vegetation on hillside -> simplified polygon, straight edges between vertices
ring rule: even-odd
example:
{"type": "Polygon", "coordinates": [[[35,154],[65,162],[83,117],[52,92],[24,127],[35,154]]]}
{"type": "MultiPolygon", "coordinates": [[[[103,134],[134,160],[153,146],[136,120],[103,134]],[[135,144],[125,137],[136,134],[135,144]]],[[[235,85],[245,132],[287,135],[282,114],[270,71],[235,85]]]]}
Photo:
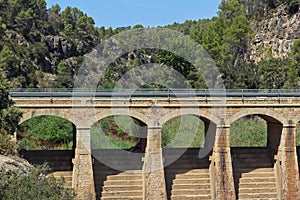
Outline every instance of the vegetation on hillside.
{"type": "Polygon", "coordinates": [[[52,176],[46,178],[43,174],[43,168],[33,168],[29,170],[29,172],[24,174],[14,170],[0,169],[0,199],[5,200],[21,199],[42,200],[75,200],[75,195],[72,189],[66,189],[63,187],[64,181],[63,179],[57,180],[52,176]]]}
{"type": "Polygon", "coordinates": [[[130,149],[138,143],[138,138],[141,137],[141,132],[140,132],[142,124],[137,120],[131,117],[127,116],[112,116],[104,118],[97,123],[92,126],[91,131],[91,145],[92,149],[113,149],[117,148],[122,149],[130,149]]]}
{"type": "Polygon", "coordinates": [[[40,117],[35,117],[24,122],[19,126],[19,130],[17,136],[18,141],[20,149],[32,150],[45,149],[72,149],[73,143],[73,126],[71,122],[62,118],[53,116],[38,116],[40,117]]]}

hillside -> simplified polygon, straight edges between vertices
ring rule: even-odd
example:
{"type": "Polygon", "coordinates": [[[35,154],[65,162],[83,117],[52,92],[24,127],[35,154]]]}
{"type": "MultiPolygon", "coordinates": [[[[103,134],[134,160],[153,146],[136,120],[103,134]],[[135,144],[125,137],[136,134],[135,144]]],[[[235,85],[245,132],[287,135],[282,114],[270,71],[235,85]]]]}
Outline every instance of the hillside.
{"type": "MultiPolygon", "coordinates": [[[[223,78],[225,86],[229,88],[299,88],[298,80],[300,76],[298,51],[300,42],[295,42],[300,38],[299,5],[299,0],[281,0],[267,1],[249,0],[245,1],[233,0],[225,0],[220,3],[218,15],[211,19],[201,19],[197,21],[188,20],[183,24],[176,23],[164,27],[179,31],[189,36],[203,46],[214,60],[220,72],[219,77],[223,78]]],[[[73,77],[83,62],[84,56],[99,44],[104,39],[123,31],[133,28],[143,28],[142,24],[134,27],[121,27],[116,29],[100,27],[95,27],[93,19],[77,8],[68,7],[63,11],[57,4],[47,10],[45,0],[8,0],[0,2],[0,68],[7,72],[7,76],[13,88],[42,87],[58,87],[69,88],[73,86],[73,77]]],[[[170,52],[145,49],[125,54],[114,62],[99,81],[98,88],[113,88],[116,81],[130,69],[141,64],[154,63],[164,64],[172,67],[183,75],[194,88],[205,88],[206,86],[191,64],[170,52]]],[[[163,87],[158,85],[148,85],[144,87],[163,87]]]]}

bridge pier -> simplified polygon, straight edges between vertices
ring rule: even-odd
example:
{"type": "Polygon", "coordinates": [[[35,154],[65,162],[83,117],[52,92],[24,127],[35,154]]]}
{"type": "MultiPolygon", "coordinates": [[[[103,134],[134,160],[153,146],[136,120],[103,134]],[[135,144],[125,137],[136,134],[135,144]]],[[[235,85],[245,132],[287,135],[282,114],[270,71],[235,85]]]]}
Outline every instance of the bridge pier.
{"type": "Polygon", "coordinates": [[[281,156],[278,158],[281,164],[282,176],[282,197],[281,199],[291,200],[295,199],[299,199],[299,184],[298,165],[297,161],[296,144],[296,124],[293,124],[291,120],[290,120],[288,125],[284,125],[283,127],[281,145],[280,152],[281,150],[281,156]]]}
{"type": "Polygon", "coordinates": [[[230,126],[225,125],[223,121],[220,125],[217,125],[216,134],[216,138],[215,145],[213,151],[213,158],[212,162],[214,166],[214,172],[213,174],[215,175],[214,180],[216,180],[215,193],[215,199],[220,200],[229,200],[236,199],[235,195],[235,191],[233,175],[232,162],[230,150],[230,126]]]}
{"type": "Polygon", "coordinates": [[[143,200],[167,200],[166,184],[165,183],[164,170],[162,153],[161,140],[161,127],[148,127],[147,145],[145,154],[143,170],[143,181],[144,187],[143,192],[143,200]]]}
{"type": "Polygon", "coordinates": [[[96,199],[94,183],[93,174],[92,161],[91,156],[90,133],[90,127],[77,127],[76,140],[75,158],[73,161],[74,166],[73,167],[73,175],[72,186],[74,189],[78,200],[94,200],[96,199]]]}

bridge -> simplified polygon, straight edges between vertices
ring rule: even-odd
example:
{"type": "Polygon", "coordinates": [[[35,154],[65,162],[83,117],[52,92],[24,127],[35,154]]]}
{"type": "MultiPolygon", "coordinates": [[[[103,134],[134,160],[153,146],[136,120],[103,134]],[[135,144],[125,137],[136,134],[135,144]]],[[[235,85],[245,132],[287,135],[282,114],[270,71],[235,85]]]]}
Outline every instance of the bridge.
{"type": "MultiPolygon", "coordinates": [[[[32,90],[11,90],[10,95],[20,109],[24,113],[20,123],[37,116],[50,115],[61,117],[70,121],[76,128],[76,146],[73,161],[72,186],[77,193],[79,199],[94,198],[95,185],[93,164],[90,130],[93,124],[108,116],[121,115],[131,116],[144,124],[143,134],[145,138],[145,151],[142,157],[142,199],[169,199],[167,189],[168,185],[166,177],[168,176],[166,164],[168,160],[166,150],[162,150],[161,143],[162,139],[161,134],[162,126],[169,120],[178,116],[191,115],[199,117],[205,123],[205,143],[204,148],[199,150],[206,156],[208,163],[207,168],[209,176],[210,194],[206,199],[242,199],[242,182],[236,181],[243,178],[243,172],[235,168],[243,157],[242,152],[247,150],[243,149],[235,151],[230,147],[230,127],[236,121],[246,116],[257,115],[264,119],[267,124],[267,147],[271,160],[271,170],[264,174],[271,173],[275,181],[276,199],[299,199],[299,177],[298,160],[296,144],[296,125],[300,120],[300,90],[183,90],[179,89],[167,90],[117,90],[113,91],[63,90],[46,89],[32,90]]],[[[248,159],[253,162],[260,161],[257,155],[248,159]]],[[[170,161],[170,167],[176,159],[170,161]]],[[[178,153],[178,159],[183,152],[178,153]]]]}

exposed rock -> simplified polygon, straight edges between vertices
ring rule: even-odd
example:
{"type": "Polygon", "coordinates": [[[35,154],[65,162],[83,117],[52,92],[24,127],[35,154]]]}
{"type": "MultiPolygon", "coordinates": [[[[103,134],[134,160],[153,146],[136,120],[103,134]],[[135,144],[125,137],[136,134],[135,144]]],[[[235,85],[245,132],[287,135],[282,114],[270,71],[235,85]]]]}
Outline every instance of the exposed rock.
{"type": "Polygon", "coordinates": [[[60,54],[64,59],[68,58],[72,56],[76,56],[76,46],[70,41],[69,41],[63,37],[59,36],[55,36],[50,35],[46,36],[46,44],[48,48],[49,52],[60,54]]]}
{"type": "Polygon", "coordinates": [[[33,167],[28,161],[18,157],[14,156],[8,157],[9,156],[0,155],[0,171],[1,173],[2,169],[7,170],[16,170],[20,172],[21,173],[28,173],[31,168],[33,168],[33,167]]]}
{"type": "Polygon", "coordinates": [[[295,40],[300,38],[300,11],[292,15],[288,15],[284,6],[280,6],[277,11],[273,13],[271,18],[269,17],[261,21],[257,24],[253,24],[253,29],[256,34],[255,38],[252,43],[250,56],[250,60],[257,62],[264,58],[272,56],[276,58],[283,58],[287,57],[295,40]]]}

